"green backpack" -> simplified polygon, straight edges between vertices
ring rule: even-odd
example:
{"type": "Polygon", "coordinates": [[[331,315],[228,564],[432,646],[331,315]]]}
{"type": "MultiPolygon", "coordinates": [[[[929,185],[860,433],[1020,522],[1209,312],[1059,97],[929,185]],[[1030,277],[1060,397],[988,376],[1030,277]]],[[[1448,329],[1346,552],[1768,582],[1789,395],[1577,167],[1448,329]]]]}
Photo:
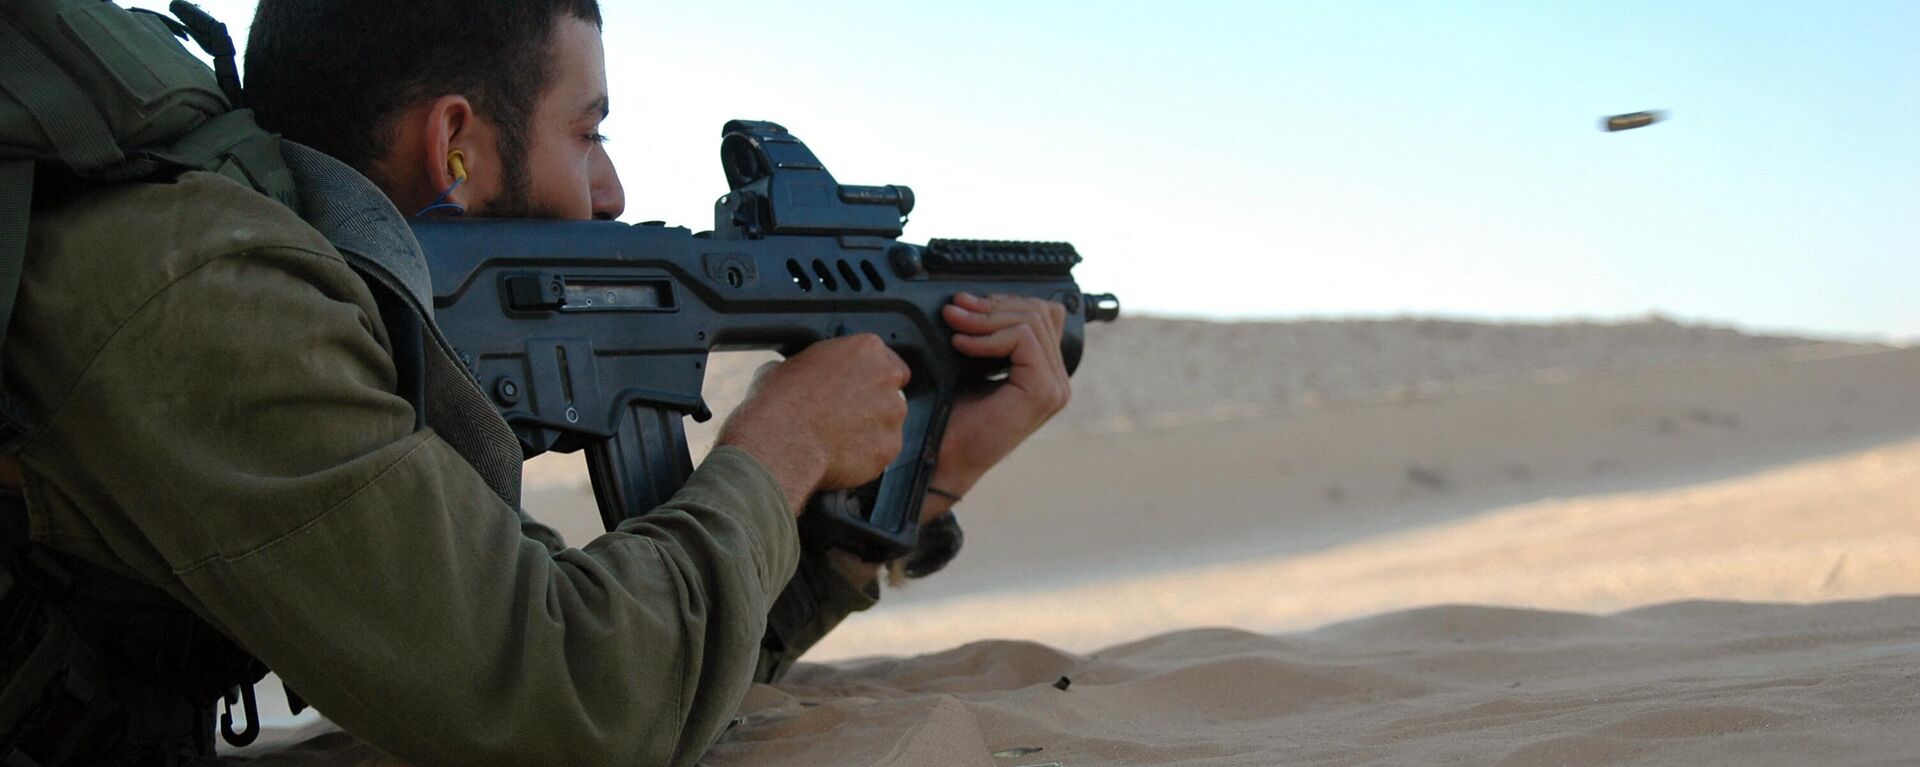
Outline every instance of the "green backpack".
{"type": "MultiPolygon", "coordinates": [[[[224,26],[189,1],[175,0],[169,8],[179,19],[148,11],[123,9],[106,0],[6,0],[0,3],[0,343],[4,339],[15,304],[27,242],[27,226],[34,201],[84,186],[169,178],[190,169],[223,174],[294,207],[294,184],[280,155],[278,138],[256,126],[249,111],[235,108],[241,97],[234,48],[224,26]],[[191,38],[216,60],[213,70],[179,44],[191,38]]],[[[0,380],[0,432],[0,442],[11,442],[30,427],[30,419],[4,393],[4,380],[0,380]]]]}
{"type": "MultiPolygon", "coordinates": [[[[101,185],[166,180],[190,170],[218,172],[295,208],[294,181],[282,159],[279,138],[258,127],[248,111],[236,108],[241,96],[234,48],[224,26],[185,0],[172,2],[173,18],[149,11],[124,9],[104,0],[0,0],[0,345],[4,341],[20,288],[31,212],[38,204],[101,185]],[[216,60],[212,69],[179,44],[190,38],[216,60]]],[[[0,624],[0,764],[176,764],[212,755],[212,696],[224,697],[229,710],[219,721],[229,742],[242,745],[260,732],[251,685],[265,669],[181,608],[183,635],[166,651],[165,672],[204,690],[172,705],[187,706],[206,727],[179,731],[153,723],[172,719],[134,719],[128,705],[153,705],[152,692],[118,695],[121,670],[111,667],[65,612],[65,594],[88,583],[60,561],[26,542],[24,503],[15,489],[0,486],[0,624]],[[236,733],[231,708],[244,697],[247,729],[236,733]]],[[[32,426],[32,418],[10,398],[0,379],[0,463],[32,426]]]]}

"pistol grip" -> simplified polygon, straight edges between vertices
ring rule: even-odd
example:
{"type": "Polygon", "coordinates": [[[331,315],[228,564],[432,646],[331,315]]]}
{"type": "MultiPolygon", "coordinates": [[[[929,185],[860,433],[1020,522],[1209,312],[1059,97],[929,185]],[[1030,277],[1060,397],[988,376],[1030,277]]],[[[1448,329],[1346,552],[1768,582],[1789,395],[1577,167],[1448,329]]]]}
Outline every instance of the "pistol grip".
{"type": "MultiPolygon", "coordinates": [[[[918,540],[918,519],[954,399],[950,389],[927,386],[907,393],[909,412],[903,431],[903,450],[879,478],[857,489],[823,492],[813,496],[800,520],[801,539],[810,547],[828,547],[844,549],[869,562],[884,562],[913,553],[918,540]]],[[[914,379],[921,380],[918,370],[914,379]]]]}

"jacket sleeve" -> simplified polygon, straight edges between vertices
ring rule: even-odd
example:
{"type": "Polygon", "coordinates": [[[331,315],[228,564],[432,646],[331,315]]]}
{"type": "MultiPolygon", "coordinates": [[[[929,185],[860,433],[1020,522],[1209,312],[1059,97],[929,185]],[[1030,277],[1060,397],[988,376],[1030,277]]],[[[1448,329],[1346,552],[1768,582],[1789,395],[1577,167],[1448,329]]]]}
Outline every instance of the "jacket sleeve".
{"type": "Polygon", "coordinates": [[[499,498],[446,442],[416,425],[412,408],[394,393],[394,369],[371,297],[336,254],[268,247],[207,260],[128,315],[45,419],[46,428],[23,457],[40,477],[41,495],[96,509],[102,536],[136,558],[157,554],[171,571],[170,589],[240,642],[340,726],[400,758],[431,764],[687,764],[697,760],[730,720],[751,682],[770,605],[795,570],[800,546],[784,495],[768,470],[739,448],[717,449],[668,504],[578,548],[556,548],[556,538],[499,498]]]}
{"type": "Polygon", "coordinates": [[[878,602],[880,589],[877,579],[860,587],[833,564],[825,551],[803,546],[798,570],[775,602],[768,618],[768,635],[762,647],[754,676],[756,682],[771,683],[780,681],[803,654],[852,613],[868,609],[878,602]]]}

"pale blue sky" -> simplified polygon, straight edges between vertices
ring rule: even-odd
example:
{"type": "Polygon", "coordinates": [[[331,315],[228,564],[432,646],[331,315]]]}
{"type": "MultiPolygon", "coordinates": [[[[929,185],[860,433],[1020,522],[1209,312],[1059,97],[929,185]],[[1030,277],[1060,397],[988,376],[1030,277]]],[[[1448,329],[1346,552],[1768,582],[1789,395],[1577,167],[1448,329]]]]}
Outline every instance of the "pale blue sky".
{"type": "MultiPolygon", "coordinates": [[[[732,116],[778,120],[808,142],[843,183],[908,183],[921,201],[907,235],[1066,239],[1081,249],[1083,286],[1119,292],[1130,311],[1226,318],[1421,314],[1500,319],[1621,318],[1647,313],[1755,327],[1885,337],[1920,336],[1920,3],[1432,2],[790,2],[668,3],[603,0],[615,115],[605,128],[629,191],[628,220],[660,219],[704,229],[724,184],[717,166],[718,127],[732,116]],[[1601,115],[1652,108],[1671,110],[1671,121],[1619,135],[1596,130],[1601,115]]],[[[250,2],[207,2],[241,31],[250,2]]]]}

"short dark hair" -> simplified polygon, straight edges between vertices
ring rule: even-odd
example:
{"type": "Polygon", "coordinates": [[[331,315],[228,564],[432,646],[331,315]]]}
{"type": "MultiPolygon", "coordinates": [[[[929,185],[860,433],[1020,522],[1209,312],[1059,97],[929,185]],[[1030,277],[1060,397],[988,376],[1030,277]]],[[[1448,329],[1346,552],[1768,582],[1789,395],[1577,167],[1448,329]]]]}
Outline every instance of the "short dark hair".
{"type": "Polygon", "coordinates": [[[499,127],[499,153],[510,160],[503,169],[507,196],[524,195],[528,181],[525,166],[531,117],[548,77],[549,44],[559,21],[568,15],[601,26],[598,0],[260,0],[245,53],[245,101],[263,127],[332,155],[366,174],[389,149],[397,113],[413,103],[449,94],[466,95],[478,113],[499,127]]]}

